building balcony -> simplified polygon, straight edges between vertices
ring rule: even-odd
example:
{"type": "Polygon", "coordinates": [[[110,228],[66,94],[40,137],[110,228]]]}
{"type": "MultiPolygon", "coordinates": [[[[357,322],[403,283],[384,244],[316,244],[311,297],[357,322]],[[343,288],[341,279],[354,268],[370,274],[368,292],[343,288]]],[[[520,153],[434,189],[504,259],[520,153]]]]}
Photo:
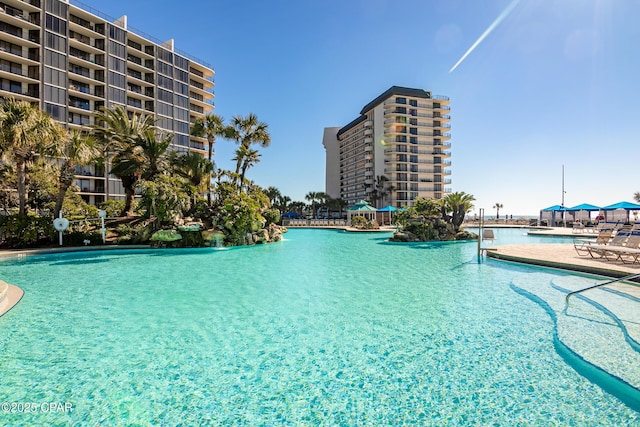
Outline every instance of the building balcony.
{"type": "Polygon", "coordinates": [[[364,127],[367,128],[373,127],[373,121],[371,120],[366,120],[364,123],[364,127]]]}
{"type": "Polygon", "coordinates": [[[2,14],[4,20],[8,23],[15,26],[21,27],[25,27],[29,29],[40,29],[40,23],[39,12],[34,12],[31,14],[27,13],[20,9],[13,7],[9,5],[0,5],[0,14],[2,14]]]}
{"type": "Polygon", "coordinates": [[[0,88],[0,97],[14,98],[20,100],[30,102],[37,102],[39,99],[39,93],[35,91],[24,91],[21,87],[17,87],[11,88],[13,87],[4,88],[0,88]]]}
{"type": "Polygon", "coordinates": [[[0,66],[0,78],[11,80],[23,83],[34,84],[39,83],[39,73],[35,72],[29,72],[25,73],[21,67],[2,64],[0,66]]]}

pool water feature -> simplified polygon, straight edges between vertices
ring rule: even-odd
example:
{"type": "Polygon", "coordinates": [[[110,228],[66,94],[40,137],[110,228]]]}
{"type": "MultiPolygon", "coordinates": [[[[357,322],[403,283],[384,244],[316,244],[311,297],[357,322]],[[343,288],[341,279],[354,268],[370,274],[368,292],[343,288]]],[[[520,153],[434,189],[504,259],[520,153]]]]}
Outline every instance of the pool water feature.
{"type": "MultiPolygon", "coordinates": [[[[293,425],[575,425],[630,425],[640,422],[640,414],[578,373],[554,350],[554,325],[545,309],[513,290],[511,284],[548,283],[571,274],[490,260],[477,264],[475,243],[388,243],[386,234],[294,229],[286,234],[286,242],[218,251],[211,249],[160,250],[63,254],[0,261],[1,278],[26,290],[22,302],[0,319],[0,402],[70,402],[73,412],[2,413],[4,424],[27,425],[293,425]]],[[[498,234],[499,243],[535,242],[517,230],[498,234]]]]}

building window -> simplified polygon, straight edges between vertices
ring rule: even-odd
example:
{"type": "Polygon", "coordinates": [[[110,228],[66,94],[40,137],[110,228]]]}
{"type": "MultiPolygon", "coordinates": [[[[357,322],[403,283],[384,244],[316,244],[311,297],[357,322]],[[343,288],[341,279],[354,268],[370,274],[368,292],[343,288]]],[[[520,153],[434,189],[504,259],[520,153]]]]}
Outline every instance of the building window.
{"type": "Polygon", "coordinates": [[[45,45],[46,47],[66,53],[67,47],[66,39],[50,32],[46,31],[45,34],[45,45]]]}
{"type": "Polygon", "coordinates": [[[46,2],[46,11],[54,14],[62,18],[66,18],[67,14],[68,5],[61,1],[54,1],[50,0],[46,2]]]}
{"type": "Polygon", "coordinates": [[[158,72],[170,77],[174,76],[173,75],[173,67],[170,65],[161,61],[158,61],[158,72]]]}
{"type": "Polygon", "coordinates": [[[189,68],[189,61],[185,58],[176,55],[174,65],[179,68],[184,70],[188,70],[189,68]]]}
{"type": "Polygon", "coordinates": [[[163,89],[158,89],[158,99],[165,102],[172,103],[173,101],[173,96],[172,92],[167,91],[163,89]]]}
{"type": "Polygon", "coordinates": [[[406,98],[402,97],[396,97],[395,103],[396,102],[398,104],[406,104],[407,102],[406,98]]]}
{"type": "Polygon", "coordinates": [[[46,14],[45,25],[46,29],[62,35],[66,36],[67,32],[67,23],[61,19],[48,14],[46,14]]]}
{"type": "Polygon", "coordinates": [[[64,89],[51,86],[47,85],[44,85],[44,100],[50,102],[58,104],[66,104],[66,90],[64,89]]]}
{"type": "Polygon", "coordinates": [[[113,25],[109,25],[109,30],[110,38],[119,42],[123,44],[126,42],[125,37],[125,31],[120,28],[113,25]]]}
{"type": "Polygon", "coordinates": [[[115,41],[110,41],[109,44],[109,52],[110,54],[123,59],[126,57],[126,50],[125,46],[119,43],[113,42],[115,41]]]}
{"type": "Polygon", "coordinates": [[[116,86],[116,87],[124,89],[126,86],[126,78],[124,75],[116,73],[115,73],[111,71],[109,73],[109,84],[112,86],[116,86]]]}
{"type": "Polygon", "coordinates": [[[45,104],[45,110],[50,116],[59,121],[64,121],[66,117],[66,108],[62,106],[46,103],[45,104]]]}

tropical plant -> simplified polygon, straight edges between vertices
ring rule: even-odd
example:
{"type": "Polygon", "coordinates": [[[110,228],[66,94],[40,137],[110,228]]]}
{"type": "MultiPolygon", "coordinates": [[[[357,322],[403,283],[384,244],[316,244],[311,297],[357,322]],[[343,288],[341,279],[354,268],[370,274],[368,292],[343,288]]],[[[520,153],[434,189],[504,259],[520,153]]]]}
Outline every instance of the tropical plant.
{"type": "Polygon", "coordinates": [[[499,210],[504,207],[503,204],[499,203],[496,203],[493,207],[495,210],[496,208],[496,219],[499,219],[499,210]]]}
{"type": "Polygon", "coordinates": [[[63,206],[65,196],[67,191],[74,181],[77,167],[86,165],[95,160],[99,157],[100,153],[93,138],[80,130],[74,129],[67,133],[66,137],[61,140],[50,153],[61,160],[58,175],[58,193],[54,212],[54,216],[57,218],[63,206]]]}
{"type": "Polygon", "coordinates": [[[158,228],[160,225],[170,223],[177,217],[181,216],[183,212],[189,207],[190,199],[189,194],[185,190],[179,178],[166,175],[157,175],[154,180],[144,180],[141,185],[142,195],[142,204],[146,207],[146,217],[155,217],[154,228],[158,228]]]}
{"type": "MultiPolygon", "coordinates": [[[[268,129],[268,125],[263,122],[259,122],[255,114],[251,113],[247,117],[235,116],[232,119],[231,126],[228,128],[227,135],[230,139],[234,139],[238,145],[248,150],[252,144],[258,144],[264,147],[270,146],[271,138],[268,129]]],[[[238,183],[245,156],[236,156],[236,166],[235,173],[237,174],[235,184],[242,186],[242,182],[238,183]]]]}
{"type": "Polygon", "coordinates": [[[634,192],[634,200],[639,203],[640,203],[640,192],[636,192],[635,194],[634,192]]]}
{"type": "Polygon", "coordinates": [[[471,195],[464,192],[448,193],[442,201],[442,212],[443,216],[452,223],[455,232],[458,232],[467,212],[468,212],[474,207],[472,202],[476,199],[471,195]]]}
{"type": "Polygon", "coordinates": [[[40,154],[44,154],[54,142],[59,140],[63,132],[63,128],[48,115],[26,101],[19,101],[12,98],[5,98],[0,101],[0,152],[3,160],[12,163],[15,168],[17,189],[19,201],[19,214],[23,216],[26,212],[27,192],[26,178],[29,167],[40,154]]]}
{"type": "Polygon", "coordinates": [[[133,203],[136,185],[142,177],[145,167],[145,158],[138,144],[148,132],[153,130],[155,120],[149,116],[133,115],[130,119],[124,107],[118,106],[113,109],[100,108],[96,117],[96,122],[101,124],[94,126],[94,133],[103,144],[103,151],[106,156],[113,155],[111,162],[112,167],[109,173],[113,174],[121,180],[125,191],[125,205],[120,216],[131,216],[133,212],[133,203]]]}
{"type": "Polygon", "coordinates": [[[380,204],[384,204],[385,197],[395,190],[395,187],[389,183],[389,178],[384,175],[377,175],[376,178],[375,186],[370,196],[375,207],[380,207],[378,201],[383,202],[380,204]]]}
{"type": "Polygon", "coordinates": [[[141,149],[144,160],[144,169],[142,175],[142,179],[147,180],[153,180],[159,175],[167,171],[169,167],[169,159],[167,153],[169,147],[173,140],[173,134],[159,134],[156,129],[149,128],[135,139],[135,145],[141,149]]]}
{"type": "MultiPolygon", "coordinates": [[[[215,114],[209,114],[204,117],[196,119],[192,129],[192,135],[200,137],[206,137],[208,142],[208,159],[211,164],[213,164],[214,145],[215,143],[216,137],[228,137],[230,133],[230,128],[225,125],[223,118],[215,114]]],[[[211,193],[210,189],[211,185],[211,176],[207,183],[207,200],[210,205],[211,203],[211,193]]],[[[210,174],[214,172],[215,167],[212,167],[210,174]]]]}
{"type": "MultiPolygon", "coordinates": [[[[200,154],[193,152],[181,155],[173,151],[170,157],[170,163],[172,164],[173,172],[187,181],[194,190],[188,189],[192,197],[192,209],[197,202],[197,198],[198,192],[202,191],[206,178],[207,184],[207,191],[209,195],[209,187],[211,179],[211,173],[213,169],[213,164],[207,159],[203,158],[200,154]]],[[[210,200],[208,204],[210,205],[210,200]]]]}
{"type": "Polygon", "coordinates": [[[238,178],[239,182],[239,190],[242,191],[243,186],[245,182],[245,178],[246,172],[248,168],[253,166],[259,162],[261,156],[258,151],[241,145],[236,151],[236,156],[232,159],[241,162],[240,174],[238,178]]]}
{"type": "Polygon", "coordinates": [[[275,187],[271,186],[264,190],[265,196],[266,194],[269,199],[271,206],[274,207],[276,206],[280,198],[282,198],[282,194],[281,194],[280,190],[275,187]]]}
{"type": "Polygon", "coordinates": [[[318,203],[321,200],[323,192],[316,192],[310,191],[312,192],[308,192],[305,196],[305,200],[309,201],[310,203],[311,208],[312,212],[312,217],[315,218],[317,217],[317,212],[316,208],[318,203]]]}

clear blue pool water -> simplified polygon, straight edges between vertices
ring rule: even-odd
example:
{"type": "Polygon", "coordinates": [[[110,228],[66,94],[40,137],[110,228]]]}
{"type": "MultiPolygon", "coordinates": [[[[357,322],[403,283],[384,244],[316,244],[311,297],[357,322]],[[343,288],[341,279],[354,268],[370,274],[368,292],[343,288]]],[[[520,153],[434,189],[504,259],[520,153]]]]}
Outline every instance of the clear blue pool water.
{"type": "MultiPolygon", "coordinates": [[[[73,404],[73,412],[1,413],[2,425],[91,425],[382,426],[416,425],[577,426],[622,426],[639,424],[640,415],[578,374],[553,350],[553,325],[542,308],[509,289],[510,281],[567,274],[494,261],[476,263],[476,243],[389,244],[386,234],[350,234],[338,231],[293,229],[281,243],[220,251],[207,249],[65,254],[0,261],[0,278],[25,289],[23,301],[0,319],[0,402],[57,402],[73,404]]],[[[525,237],[522,230],[496,230],[499,243],[568,241],[566,239],[525,237]]]]}

